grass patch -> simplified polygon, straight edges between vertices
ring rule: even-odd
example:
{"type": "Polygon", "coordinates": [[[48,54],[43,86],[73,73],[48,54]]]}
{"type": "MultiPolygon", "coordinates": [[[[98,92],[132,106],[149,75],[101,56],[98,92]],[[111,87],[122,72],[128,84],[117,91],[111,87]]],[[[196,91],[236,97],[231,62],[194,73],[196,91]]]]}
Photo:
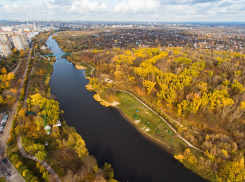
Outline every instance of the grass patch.
{"type": "Polygon", "coordinates": [[[174,151],[177,152],[181,152],[185,150],[185,149],[189,147],[179,138],[177,136],[164,121],[161,120],[159,116],[158,116],[149,109],[146,107],[132,96],[126,93],[122,92],[117,92],[117,94],[113,97],[112,98],[108,97],[102,98],[105,100],[111,102],[116,101],[120,103],[118,106],[123,112],[127,118],[128,118],[136,124],[141,130],[150,135],[154,138],[163,142],[170,148],[174,151]],[[134,118],[136,114],[138,118],[134,118]]]}
{"type": "Polygon", "coordinates": [[[5,178],[4,177],[0,177],[0,182],[6,182],[5,178]]]}

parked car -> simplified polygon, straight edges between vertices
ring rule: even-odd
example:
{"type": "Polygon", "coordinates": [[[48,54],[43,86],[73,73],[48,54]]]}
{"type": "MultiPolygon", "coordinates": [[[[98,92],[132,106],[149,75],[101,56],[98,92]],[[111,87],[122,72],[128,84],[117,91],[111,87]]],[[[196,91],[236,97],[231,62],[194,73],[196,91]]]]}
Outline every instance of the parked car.
{"type": "Polygon", "coordinates": [[[4,134],[3,133],[3,131],[0,131],[0,135],[4,134]]]}
{"type": "Polygon", "coordinates": [[[7,120],[2,120],[1,123],[2,124],[7,122],[7,120]]]}
{"type": "Polygon", "coordinates": [[[5,127],[6,123],[7,122],[4,122],[0,124],[0,126],[1,126],[5,127]]]}
{"type": "Polygon", "coordinates": [[[8,178],[12,175],[11,174],[10,172],[6,172],[5,175],[6,178],[8,178]]]}
{"type": "Polygon", "coordinates": [[[4,119],[8,119],[8,115],[4,115],[3,118],[4,119]]]}
{"type": "Polygon", "coordinates": [[[5,158],[3,158],[2,161],[5,165],[7,163],[7,159],[5,158]]]}
{"type": "Polygon", "coordinates": [[[4,129],[4,127],[2,126],[0,126],[0,131],[3,131],[4,129]]]}
{"type": "Polygon", "coordinates": [[[7,122],[7,119],[2,119],[2,122],[7,122]]]}

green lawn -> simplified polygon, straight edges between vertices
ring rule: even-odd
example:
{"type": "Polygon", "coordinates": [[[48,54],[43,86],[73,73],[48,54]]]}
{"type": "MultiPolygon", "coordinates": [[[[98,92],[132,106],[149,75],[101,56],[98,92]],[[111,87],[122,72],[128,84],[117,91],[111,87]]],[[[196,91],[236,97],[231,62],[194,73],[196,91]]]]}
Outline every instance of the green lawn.
{"type": "Polygon", "coordinates": [[[133,121],[140,129],[150,135],[154,138],[163,142],[170,148],[175,151],[179,152],[184,150],[189,147],[180,139],[177,136],[169,127],[164,121],[160,119],[160,117],[155,114],[132,96],[126,93],[121,92],[117,92],[116,96],[112,98],[102,98],[109,102],[116,101],[120,103],[118,106],[123,112],[126,116],[128,118],[133,121]],[[137,115],[138,119],[137,119],[133,116],[137,115]],[[139,120],[139,122],[134,122],[137,120],[139,120]]]}

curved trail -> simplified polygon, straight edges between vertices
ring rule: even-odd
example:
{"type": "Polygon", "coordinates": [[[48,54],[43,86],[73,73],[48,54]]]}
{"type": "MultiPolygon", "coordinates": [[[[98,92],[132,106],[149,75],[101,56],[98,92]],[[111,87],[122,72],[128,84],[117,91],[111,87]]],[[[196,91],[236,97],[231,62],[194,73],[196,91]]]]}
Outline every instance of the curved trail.
{"type": "MultiPolygon", "coordinates": [[[[200,149],[194,146],[189,142],[178,134],[176,130],[163,118],[161,116],[148,106],[142,101],[133,94],[127,91],[122,90],[118,89],[115,89],[115,90],[129,94],[139,101],[142,104],[150,110],[155,114],[170,127],[180,139],[184,141],[188,146],[194,149],[199,151],[200,152],[204,153],[205,152],[200,149]]],[[[96,69],[94,68],[90,65],[86,63],[85,64],[93,68],[93,70],[91,72],[92,75],[92,72],[96,69]]],[[[82,62],[84,63],[83,60],[82,62]]]]}

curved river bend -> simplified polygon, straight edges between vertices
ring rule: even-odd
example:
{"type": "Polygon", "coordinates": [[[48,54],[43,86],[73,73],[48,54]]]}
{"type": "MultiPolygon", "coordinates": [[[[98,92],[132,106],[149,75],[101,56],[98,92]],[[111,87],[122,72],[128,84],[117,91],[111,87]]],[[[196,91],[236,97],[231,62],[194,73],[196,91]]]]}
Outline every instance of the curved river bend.
{"type": "MultiPolygon", "coordinates": [[[[54,69],[50,79],[51,93],[57,97],[60,103],[61,110],[64,110],[64,117],[68,125],[75,127],[77,131],[83,138],[90,154],[95,156],[98,162],[99,166],[101,166],[106,162],[111,164],[115,171],[115,179],[124,182],[194,182],[205,181],[195,174],[183,168],[183,166],[180,162],[173,158],[172,154],[168,152],[168,150],[158,146],[153,142],[149,140],[136,130],[136,128],[123,118],[117,109],[113,108],[106,108],[93,99],[93,93],[88,92],[85,87],[88,81],[85,77],[85,70],[77,70],[74,65],[68,62],[67,59],[56,56],[57,61],[53,65],[54,69]]],[[[54,55],[64,54],[63,52],[58,46],[58,45],[51,35],[46,43],[52,50],[54,55]]]]}

